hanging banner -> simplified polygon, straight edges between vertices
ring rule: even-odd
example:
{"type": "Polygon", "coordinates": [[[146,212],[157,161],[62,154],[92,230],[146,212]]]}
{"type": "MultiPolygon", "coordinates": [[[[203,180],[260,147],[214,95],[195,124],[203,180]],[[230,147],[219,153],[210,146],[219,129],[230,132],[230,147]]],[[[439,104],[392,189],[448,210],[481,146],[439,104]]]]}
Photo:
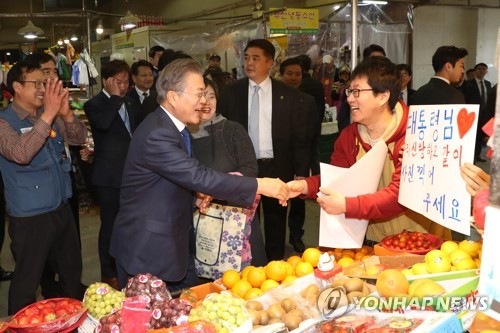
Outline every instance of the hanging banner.
{"type": "Polygon", "coordinates": [[[403,153],[399,197],[399,203],[448,228],[467,235],[470,233],[470,218],[471,196],[467,193],[465,183],[460,174],[460,167],[466,162],[473,163],[474,152],[479,105],[429,105],[417,106],[411,105],[409,114],[405,140],[407,146],[403,153]]]}
{"type": "MultiPolygon", "coordinates": [[[[319,32],[319,9],[305,9],[289,8],[283,11],[273,13],[270,17],[270,34],[315,34],[319,32]]],[[[271,12],[274,10],[271,7],[271,12]]]]}

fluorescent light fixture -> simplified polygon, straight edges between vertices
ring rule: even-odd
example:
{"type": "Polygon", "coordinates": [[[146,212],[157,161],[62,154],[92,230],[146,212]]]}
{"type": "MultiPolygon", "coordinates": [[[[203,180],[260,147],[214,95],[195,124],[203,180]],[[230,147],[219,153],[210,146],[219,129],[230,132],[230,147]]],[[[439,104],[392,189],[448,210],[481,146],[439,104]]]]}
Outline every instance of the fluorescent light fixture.
{"type": "Polygon", "coordinates": [[[23,36],[28,39],[36,39],[39,35],[44,34],[44,31],[40,28],[34,25],[31,20],[29,20],[26,26],[23,27],[18,30],[18,34],[23,36]]]}
{"type": "Polygon", "coordinates": [[[132,29],[136,27],[137,23],[141,21],[141,19],[129,11],[127,11],[127,14],[119,19],[118,24],[120,24],[126,30],[132,29]]]}
{"type": "Polygon", "coordinates": [[[365,4],[380,5],[385,5],[389,2],[386,1],[374,0],[364,0],[361,2],[365,4]]]}
{"type": "Polygon", "coordinates": [[[97,25],[96,28],[96,33],[100,35],[103,34],[104,30],[102,20],[99,20],[97,25]]]}
{"type": "Polygon", "coordinates": [[[72,41],[77,41],[78,39],[79,38],[75,35],[72,35],[70,39],[72,41]]]}

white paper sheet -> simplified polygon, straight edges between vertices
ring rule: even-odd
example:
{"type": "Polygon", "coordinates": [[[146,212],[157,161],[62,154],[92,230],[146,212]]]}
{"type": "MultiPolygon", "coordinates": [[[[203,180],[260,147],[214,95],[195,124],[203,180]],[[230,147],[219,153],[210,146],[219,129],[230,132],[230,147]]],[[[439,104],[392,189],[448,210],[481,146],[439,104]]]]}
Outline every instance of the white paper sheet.
{"type": "MultiPolygon", "coordinates": [[[[380,141],[361,159],[349,168],[341,168],[327,164],[320,163],[321,181],[322,186],[333,190],[347,197],[354,197],[359,195],[373,193],[377,191],[384,164],[387,154],[387,146],[384,141],[380,141]]],[[[331,215],[321,209],[320,217],[319,246],[342,248],[361,248],[369,220],[347,219],[344,214],[338,215],[331,215]]],[[[324,196],[320,192],[317,196],[324,196]]]]}

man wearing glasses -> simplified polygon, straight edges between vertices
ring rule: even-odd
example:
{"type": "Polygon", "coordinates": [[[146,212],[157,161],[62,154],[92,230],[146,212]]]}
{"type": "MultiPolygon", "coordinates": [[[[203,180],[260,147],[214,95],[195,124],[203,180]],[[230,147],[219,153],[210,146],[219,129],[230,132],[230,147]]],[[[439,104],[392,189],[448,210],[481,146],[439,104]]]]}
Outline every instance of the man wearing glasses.
{"type": "Polygon", "coordinates": [[[115,261],[109,254],[109,246],[113,225],[119,209],[119,200],[123,169],[132,134],[140,120],[140,104],[126,95],[129,88],[130,68],[126,62],[121,60],[113,60],[103,64],[101,71],[103,88],[101,92],[84,104],[84,109],[90,125],[94,141],[94,160],[91,179],[100,208],[101,225],[98,244],[101,269],[101,280],[109,284],[114,288],[118,288],[118,284],[115,261]]]}
{"type": "Polygon", "coordinates": [[[9,234],[11,238],[11,250],[16,261],[16,265],[9,291],[9,315],[13,314],[27,305],[36,301],[36,291],[39,285],[45,265],[48,262],[58,276],[63,297],[81,298],[81,286],[80,281],[82,266],[79,243],[75,224],[68,200],[71,196],[71,183],[69,173],[71,166],[64,147],[64,142],[80,145],[86,142],[86,129],[84,124],[76,120],[69,108],[68,92],[57,79],[46,79],[38,64],[20,61],[8,73],[7,87],[14,97],[14,101],[0,115],[0,166],[5,186],[6,206],[9,217],[9,234]]]}
{"type": "Polygon", "coordinates": [[[352,123],[342,131],[335,144],[330,163],[335,166],[347,168],[352,166],[377,143],[383,139],[389,148],[380,181],[379,190],[374,193],[352,197],[346,197],[334,191],[320,187],[320,176],[316,175],[305,179],[289,182],[290,197],[301,195],[305,198],[316,198],[320,206],[329,214],[337,215],[344,214],[347,218],[366,219],[376,222],[369,225],[366,235],[367,243],[373,245],[387,236],[399,233],[405,230],[435,233],[444,231],[440,226],[403,206],[398,203],[399,183],[402,163],[399,159],[399,153],[404,142],[409,107],[398,101],[401,88],[401,78],[395,64],[386,58],[377,56],[366,59],[356,67],[352,74],[352,82],[346,90],[347,100],[350,106],[352,123]],[[320,191],[327,196],[318,198],[316,194],[320,191]]]}

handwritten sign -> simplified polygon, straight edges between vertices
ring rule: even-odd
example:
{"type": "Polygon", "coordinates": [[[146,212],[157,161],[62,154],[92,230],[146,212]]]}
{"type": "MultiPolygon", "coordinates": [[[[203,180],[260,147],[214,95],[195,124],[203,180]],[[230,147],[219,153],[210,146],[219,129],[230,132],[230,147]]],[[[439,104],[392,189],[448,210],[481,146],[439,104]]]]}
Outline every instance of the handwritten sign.
{"type": "Polygon", "coordinates": [[[466,190],[465,182],[460,175],[460,167],[466,162],[473,163],[479,105],[428,105],[424,106],[411,106],[408,119],[405,142],[407,144],[403,156],[399,197],[399,202],[405,206],[452,230],[469,235],[470,231],[469,221],[470,217],[471,198],[466,190]]]}
{"type": "Polygon", "coordinates": [[[319,9],[305,9],[289,8],[285,10],[273,13],[270,17],[270,32],[273,34],[315,34],[319,32],[319,9]]]}

